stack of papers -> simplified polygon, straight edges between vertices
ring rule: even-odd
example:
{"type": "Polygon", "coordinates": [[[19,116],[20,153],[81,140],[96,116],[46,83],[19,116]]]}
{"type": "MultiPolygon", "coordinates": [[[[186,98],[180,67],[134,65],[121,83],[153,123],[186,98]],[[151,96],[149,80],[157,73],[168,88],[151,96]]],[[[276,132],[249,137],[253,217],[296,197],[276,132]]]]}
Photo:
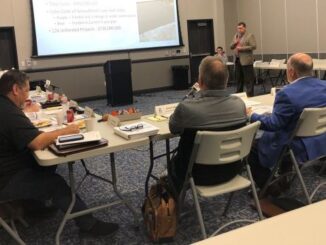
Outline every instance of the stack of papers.
{"type": "Polygon", "coordinates": [[[44,118],[42,119],[38,119],[32,120],[33,125],[37,128],[41,128],[50,126],[52,125],[52,121],[49,119],[44,118]]]}
{"type": "Polygon", "coordinates": [[[140,122],[124,125],[119,127],[115,127],[113,128],[115,133],[120,136],[126,139],[133,139],[146,137],[154,135],[158,133],[159,130],[160,129],[148,123],[141,121],[140,122]]]}
{"type": "Polygon", "coordinates": [[[261,102],[255,101],[248,98],[246,92],[240,92],[242,93],[237,93],[231,94],[238,97],[242,99],[245,104],[247,108],[250,107],[261,104],[261,102]]]}
{"type": "Polygon", "coordinates": [[[257,101],[251,100],[243,100],[246,106],[246,107],[250,107],[254,106],[259,105],[262,103],[257,101]]]}
{"type": "Polygon", "coordinates": [[[169,118],[173,113],[178,104],[179,103],[171,103],[173,104],[169,104],[163,105],[155,106],[155,114],[156,116],[160,116],[165,118],[169,118]]]}
{"type": "Polygon", "coordinates": [[[155,116],[150,116],[146,119],[148,119],[155,122],[165,121],[169,118],[157,115],[153,115],[155,116]]]}
{"type": "Polygon", "coordinates": [[[272,106],[264,105],[257,105],[252,107],[252,111],[257,114],[271,114],[273,109],[273,107],[272,106]]]}

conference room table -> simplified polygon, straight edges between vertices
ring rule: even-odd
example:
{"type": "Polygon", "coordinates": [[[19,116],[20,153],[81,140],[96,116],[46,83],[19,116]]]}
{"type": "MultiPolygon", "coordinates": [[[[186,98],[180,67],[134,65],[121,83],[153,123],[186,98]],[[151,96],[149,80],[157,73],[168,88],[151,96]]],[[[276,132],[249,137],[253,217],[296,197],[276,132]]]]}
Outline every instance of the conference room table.
{"type": "MultiPolygon", "coordinates": [[[[256,82],[258,82],[258,78],[262,76],[262,72],[266,71],[265,76],[266,77],[262,78],[264,80],[269,79],[271,82],[272,86],[274,86],[278,85],[278,81],[281,80],[281,81],[280,85],[285,84],[287,83],[286,78],[286,74],[287,64],[283,63],[275,64],[276,63],[264,62],[259,62],[255,63],[254,67],[256,71],[256,82]],[[276,82],[274,83],[270,74],[271,71],[279,71],[278,76],[274,77],[276,82]]],[[[326,71],[326,61],[322,59],[313,59],[313,69],[315,73],[316,77],[319,73],[317,72],[326,71]]],[[[326,78],[326,72],[325,72],[322,79],[325,80],[326,78]]],[[[319,76],[320,78],[320,73],[319,76]]]]}
{"type": "Polygon", "coordinates": [[[322,245],[326,244],[326,237],[323,232],[326,225],[325,212],[326,214],[326,200],[324,200],[310,205],[269,218],[262,221],[239,228],[205,240],[194,243],[194,245],[232,245],[236,244],[247,245],[254,245],[258,244],[269,245],[276,245],[280,244],[285,245],[322,245]]]}
{"type": "MultiPolygon", "coordinates": [[[[58,156],[47,149],[34,151],[35,158],[39,165],[44,166],[50,166],[64,164],[68,164],[69,175],[69,179],[72,197],[71,202],[61,222],[56,234],[56,244],[60,244],[60,236],[67,221],[71,219],[115,205],[120,204],[124,204],[132,213],[134,217],[136,226],[137,224],[138,226],[139,220],[137,212],[123,196],[118,189],[117,185],[116,166],[114,155],[115,153],[134,148],[149,145],[150,155],[150,165],[147,176],[145,186],[145,194],[148,194],[148,184],[150,177],[156,177],[151,174],[154,166],[155,159],[159,157],[166,156],[167,162],[170,160],[170,151],[169,140],[177,136],[170,133],[168,125],[168,119],[161,121],[153,121],[149,119],[152,115],[146,115],[141,117],[141,119],[125,122],[125,124],[143,121],[147,122],[159,128],[159,130],[157,134],[153,136],[127,140],[115,134],[112,126],[107,122],[96,123],[94,130],[99,131],[102,137],[108,140],[108,145],[103,147],[89,150],[65,156],[58,156]],[[116,201],[112,203],[108,203],[94,207],[89,208],[80,212],[72,213],[72,209],[76,199],[76,187],[73,168],[75,162],[92,157],[107,155],[108,153],[110,157],[111,173],[112,179],[110,180],[97,176],[91,175],[107,182],[113,186],[113,190],[120,200],[116,201]],[[166,153],[159,156],[154,156],[154,142],[164,140],[166,143],[166,153]]],[[[274,96],[268,95],[259,96],[248,99],[249,100],[266,105],[272,105],[274,96]]]]}
{"type": "Polygon", "coordinates": [[[139,225],[139,219],[138,214],[134,207],[125,199],[118,189],[117,185],[116,166],[114,155],[114,153],[133,148],[150,144],[149,143],[149,138],[144,137],[139,139],[127,140],[114,134],[113,129],[107,122],[103,122],[99,123],[96,123],[94,130],[99,131],[102,137],[108,140],[108,145],[103,147],[89,150],[64,156],[58,156],[47,149],[34,151],[34,157],[40,166],[50,166],[64,164],[68,164],[69,175],[69,179],[72,197],[71,202],[63,218],[57,231],[55,240],[57,245],[60,244],[60,236],[67,221],[74,218],[119,204],[124,204],[132,212],[135,221],[135,225],[139,225]],[[78,212],[72,213],[72,209],[75,203],[76,197],[76,186],[73,167],[75,162],[92,157],[106,155],[110,154],[111,175],[111,179],[105,179],[99,176],[92,174],[90,176],[97,178],[106,182],[112,186],[115,193],[119,199],[118,201],[107,203],[78,212]]]}

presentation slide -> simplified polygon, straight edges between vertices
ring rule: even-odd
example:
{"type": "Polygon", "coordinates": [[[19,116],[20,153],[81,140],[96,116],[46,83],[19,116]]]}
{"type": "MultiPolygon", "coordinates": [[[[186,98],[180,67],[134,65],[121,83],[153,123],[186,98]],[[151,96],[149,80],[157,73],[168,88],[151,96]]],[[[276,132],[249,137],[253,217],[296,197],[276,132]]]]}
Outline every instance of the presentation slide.
{"type": "Polygon", "coordinates": [[[44,56],[99,52],[114,51],[179,46],[180,42],[177,5],[177,0],[31,0],[33,9],[34,31],[34,35],[37,51],[35,55],[40,56],[44,56]]]}

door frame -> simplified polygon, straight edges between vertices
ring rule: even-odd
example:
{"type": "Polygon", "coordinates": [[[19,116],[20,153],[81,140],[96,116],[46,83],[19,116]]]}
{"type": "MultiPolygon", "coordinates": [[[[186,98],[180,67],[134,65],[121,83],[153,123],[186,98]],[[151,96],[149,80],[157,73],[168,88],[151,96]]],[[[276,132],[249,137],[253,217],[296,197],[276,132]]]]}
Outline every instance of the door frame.
{"type": "Polygon", "coordinates": [[[193,66],[192,57],[197,57],[201,56],[203,58],[209,55],[213,55],[215,52],[215,40],[214,25],[214,21],[211,17],[210,19],[195,19],[187,20],[188,41],[189,53],[189,57],[190,73],[190,77],[191,85],[197,78],[198,77],[193,77],[193,70],[198,69],[197,65],[196,67],[193,66]],[[192,55],[192,53],[190,49],[191,46],[190,45],[191,40],[190,36],[189,27],[190,23],[198,23],[201,22],[206,22],[210,24],[211,38],[211,44],[212,50],[209,51],[211,52],[207,52],[202,54],[198,54],[192,55]]]}
{"type": "Polygon", "coordinates": [[[15,33],[15,28],[12,26],[0,26],[0,32],[2,32],[3,31],[8,33],[11,37],[10,36],[12,43],[13,41],[13,57],[14,67],[17,69],[19,69],[18,58],[17,49],[15,33]]]}

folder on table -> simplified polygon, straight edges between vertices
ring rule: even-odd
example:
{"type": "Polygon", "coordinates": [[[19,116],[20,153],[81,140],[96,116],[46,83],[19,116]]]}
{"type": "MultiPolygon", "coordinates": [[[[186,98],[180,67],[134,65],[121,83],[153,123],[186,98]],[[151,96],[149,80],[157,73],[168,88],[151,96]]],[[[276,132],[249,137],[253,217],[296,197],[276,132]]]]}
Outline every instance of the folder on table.
{"type": "Polygon", "coordinates": [[[59,146],[55,144],[51,144],[48,149],[56,155],[60,156],[64,156],[81,152],[98,148],[103,147],[108,145],[108,140],[107,140],[103,138],[97,141],[89,142],[87,142],[78,144],[68,145],[63,145],[59,146]]]}
{"type": "Polygon", "coordinates": [[[120,136],[126,139],[133,139],[151,136],[157,134],[159,130],[160,129],[151,124],[141,121],[140,122],[124,125],[119,127],[115,127],[113,128],[115,133],[120,136]]]}

